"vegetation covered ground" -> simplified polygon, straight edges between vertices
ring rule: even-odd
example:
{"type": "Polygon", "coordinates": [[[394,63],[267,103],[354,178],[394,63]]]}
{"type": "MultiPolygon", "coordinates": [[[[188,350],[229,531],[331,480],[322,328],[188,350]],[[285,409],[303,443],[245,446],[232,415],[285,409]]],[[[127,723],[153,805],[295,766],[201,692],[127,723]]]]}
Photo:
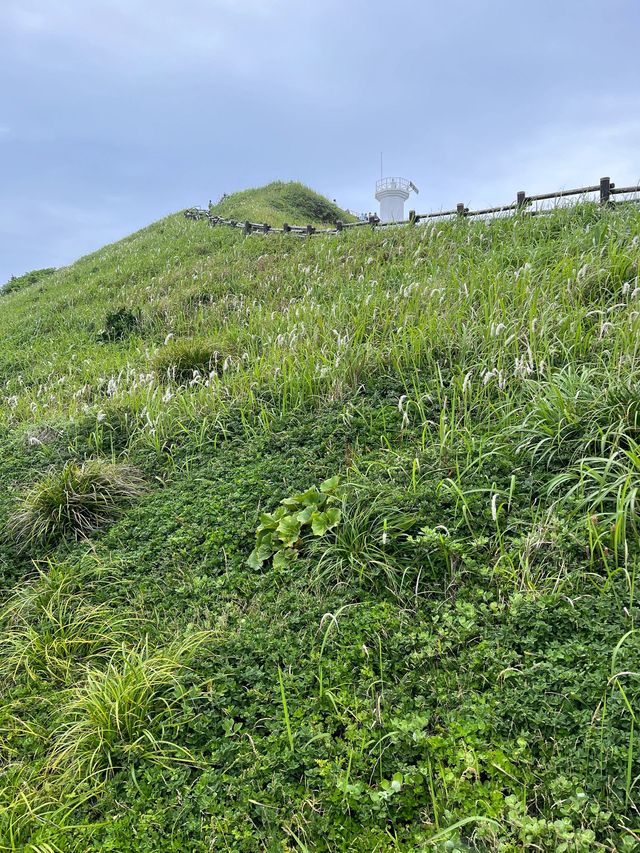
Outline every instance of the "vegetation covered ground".
{"type": "Polygon", "coordinates": [[[225,195],[211,208],[211,212],[224,218],[266,223],[279,228],[286,222],[293,225],[334,225],[339,218],[344,222],[355,221],[356,217],[342,209],[335,203],[298,182],[289,182],[275,181],[261,188],[249,189],[225,195]]]}
{"type": "Polygon", "coordinates": [[[542,217],[447,223],[310,238],[242,233],[173,216],[0,299],[0,559],[4,600],[0,641],[0,849],[35,851],[503,851],[630,851],[638,849],[640,650],[636,629],[640,466],[639,316],[640,211],[631,205],[608,209],[586,204],[542,217]]]}

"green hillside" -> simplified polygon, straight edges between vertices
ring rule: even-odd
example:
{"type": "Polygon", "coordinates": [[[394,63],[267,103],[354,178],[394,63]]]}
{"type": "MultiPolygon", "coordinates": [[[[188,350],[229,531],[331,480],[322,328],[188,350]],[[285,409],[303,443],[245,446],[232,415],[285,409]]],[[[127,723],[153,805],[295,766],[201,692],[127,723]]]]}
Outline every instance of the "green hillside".
{"type": "MultiPolygon", "coordinates": [[[[252,235],[175,215],[0,298],[0,623],[0,850],[156,852],[255,851],[630,851],[638,849],[640,665],[637,588],[640,467],[640,211],[632,205],[607,209],[587,204],[539,217],[449,221],[378,232],[364,227],[332,236],[252,235]]],[[[225,199],[218,211],[241,219],[305,221],[316,198],[305,193],[285,209],[269,186],[252,209],[250,191],[225,199]]]]}
{"type": "Polygon", "coordinates": [[[211,208],[211,212],[224,218],[245,221],[264,222],[280,228],[285,222],[292,224],[334,225],[339,219],[345,222],[355,221],[355,217],[321,195],[300,183],[276,181],[263,187],[241,191],[225,196],[211,208]]]}

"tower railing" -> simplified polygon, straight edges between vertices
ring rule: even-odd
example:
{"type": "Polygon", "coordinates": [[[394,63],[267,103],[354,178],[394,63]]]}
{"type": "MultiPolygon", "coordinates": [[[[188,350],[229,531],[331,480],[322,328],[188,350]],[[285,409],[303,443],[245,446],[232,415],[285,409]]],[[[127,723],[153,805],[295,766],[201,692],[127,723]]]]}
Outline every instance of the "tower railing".
{"type": "Polygon", "coordinates": [[[411,186],[410,181],[401,177],[390,177],[379,179],[376,183],[376,192],[388,190],[399,190],[407,192],[410,192],[411,186]]]}

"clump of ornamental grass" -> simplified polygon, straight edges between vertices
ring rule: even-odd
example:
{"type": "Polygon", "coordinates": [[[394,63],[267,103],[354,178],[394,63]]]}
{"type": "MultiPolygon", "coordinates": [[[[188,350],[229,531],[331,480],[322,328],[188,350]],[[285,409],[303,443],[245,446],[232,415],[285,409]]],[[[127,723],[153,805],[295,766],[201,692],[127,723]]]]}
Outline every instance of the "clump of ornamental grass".
{"type": "Polygon", "coordinates": [[[98,561],[93,554],[86,554],[79,560],[71,562],[47,559],[35,564],[36,573],[28,579],[23,579],[3,604],[0,613],[0,622],[7,620],[29,621],[50,604],[53,599],[63,597],[72,598],[82,593],[93,593],[99,587],[102,592],[107,588],[114,589],[115,581],[112,568],[98,561]]]}
{"type": "Polygon", "coordinates": [[[418,519],[398,505],[397,496],[352,485],[342,503],[341,522],[329,536],[312,543],[311,554],[316,559],[314,579],[321,587],[336,587],[354,582],[369,588],[382,587],[397,595],[401,595],[407,584],[411,587],[415,581],[414,572],[407,559],[406,548],[408,532],[417,527],[418,519]]]}
{"type": "Polygon", "coordinates": [[[51,839],[51,827],[58,824],[56,812],[63,814],[69,811],[68,802],[62,808],[49,791],[43,791],[41,767],[32,762],[11,761],[3,766],[2,783],[0,787],[0,844],[5,843],[0,850],[31,850],[35,851],[60,850],[57,847],[38,845],[46,833],[51,839]]]}
{"type": "Polygon", "coordinates": [[[125,465],[94,459],[81,463],[70,461],[61,469],[52,469],[39,481],[33,484],[24,495],[20,505],[8,519],[8,533],[20,550],[29,550],[63,541],[84,540],[113,521],[121,512],[145,491],[144,481],[135,469],[125,465]]]}
{"type": "Polygon", "coordinates": [[[0,693],[18,684],[21,691],[24,684],[45,685],[53,682],[58,688],[77,683],[87,667],[106,665],[116,650],[149,629],[150,624],[141,612],[129,606],[128,584],[113,574],[109,568],[89,557],[77,562],[48,561],[39,566],[36,577],[19,584],[0,609],[0,693]]]}
{"type": "Polygon", "coordinates": [[[146,640],[133,648],[122,648],[111,657],[106,666],[87,668],[85,682],[73,689],[61,709],[61,722],[53,737],[55,745],[50,756],[49,769],[65,778],[84,779],[99,779],[135,760],[144,759],[158,763],[196,763],[194,756],[185,748],[175,743],[183,718],[184,679],[190,671],[189,662],[211,637],[211,632],[194,633],[164,649],[153,649],[146,640]]]}
{"type": "Polygon", "coordinates": [[[205,338],[170,340],[156,352],[153,358],[152,365],[154,370],[160,379],[164,381],[174,381],[182,384],[200,376],[208,377],[211,373],[222,374],[225,361],[229,354],[217,341],[205,338]]]}
{"type": "Polygon", "coordinates": [[[0,850],[59,850],[53,841],[67,837],[66,832],[86,826],[78,812],[88,800],[100,796],[111,773],[134,762],[145,761],[162,765],[197,764],[197,760],[188,749],[176,743],[184,717],[184,696],[188,689],[192,697],[194,687],[184,684],[191,672],[189,662],[211,637],[210,631],[191,634],[163,649],[152,648],[146,640],[128,648],[123,644],[110,655],[109,659],[87,667],[82,680],[58,694],[55,709],[51,708],[54,730],[49,734],[5,708],[0,716],[0,734],[13,737],[45,738],[52,746],[43,760],[24,762],[14,759],[5,761],[0,789],[0,850]]]}
{"type": "Polygon", "coordinates": [[[0,679],[17,680],[24,674],[32,681],[43,680],[58,684],[70,684],[74,674],[89,663],[93,665],[108,659],[116,648],[128,639],[135,630],[140,630],[139,619],[120,613],[106,604],[97,603],[82,593],[70,590],[66,583],[60,583],[55,589],[29,600],[18,593],[11,598],[0,614],[0,625],[3,629],[0,641],[0,679]]]}

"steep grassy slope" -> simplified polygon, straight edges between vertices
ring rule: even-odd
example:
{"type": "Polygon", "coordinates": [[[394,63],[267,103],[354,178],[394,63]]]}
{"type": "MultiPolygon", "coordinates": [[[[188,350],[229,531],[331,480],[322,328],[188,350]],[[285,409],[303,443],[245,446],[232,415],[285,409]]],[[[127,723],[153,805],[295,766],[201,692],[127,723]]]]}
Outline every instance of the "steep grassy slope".
{"type": "Polygon", "coordinates": [[[0,850],[196,851],[637,850],[639,754],[635,732],[640,696],[636,582],[640,472],[639,311],[640,211],[585,206],[539,218],[459,223],[308,239],[241,233],[172,216],[31,286],[1,297],[0,314],[0,553],[5,601],[0,659],[0,850]],[[82,461],[102,462],[100,491],[84,491],[82,461]],[[46,511],[53,535],[25,537],[46,511]],[[80,520],[89,538],[73,537],[80,520]]]}
{"type": "Polygon", "coordinates": [[[287,221],[292,224],[334,225],[338,218],[344,222],[354,221],[354,217],[323,196],[296,182],[283,182],[277,181],[260,188],[240,191],[225,197],[212,207],[212,212],[224,218],[265,222],[278,227],[287,221]]]}

